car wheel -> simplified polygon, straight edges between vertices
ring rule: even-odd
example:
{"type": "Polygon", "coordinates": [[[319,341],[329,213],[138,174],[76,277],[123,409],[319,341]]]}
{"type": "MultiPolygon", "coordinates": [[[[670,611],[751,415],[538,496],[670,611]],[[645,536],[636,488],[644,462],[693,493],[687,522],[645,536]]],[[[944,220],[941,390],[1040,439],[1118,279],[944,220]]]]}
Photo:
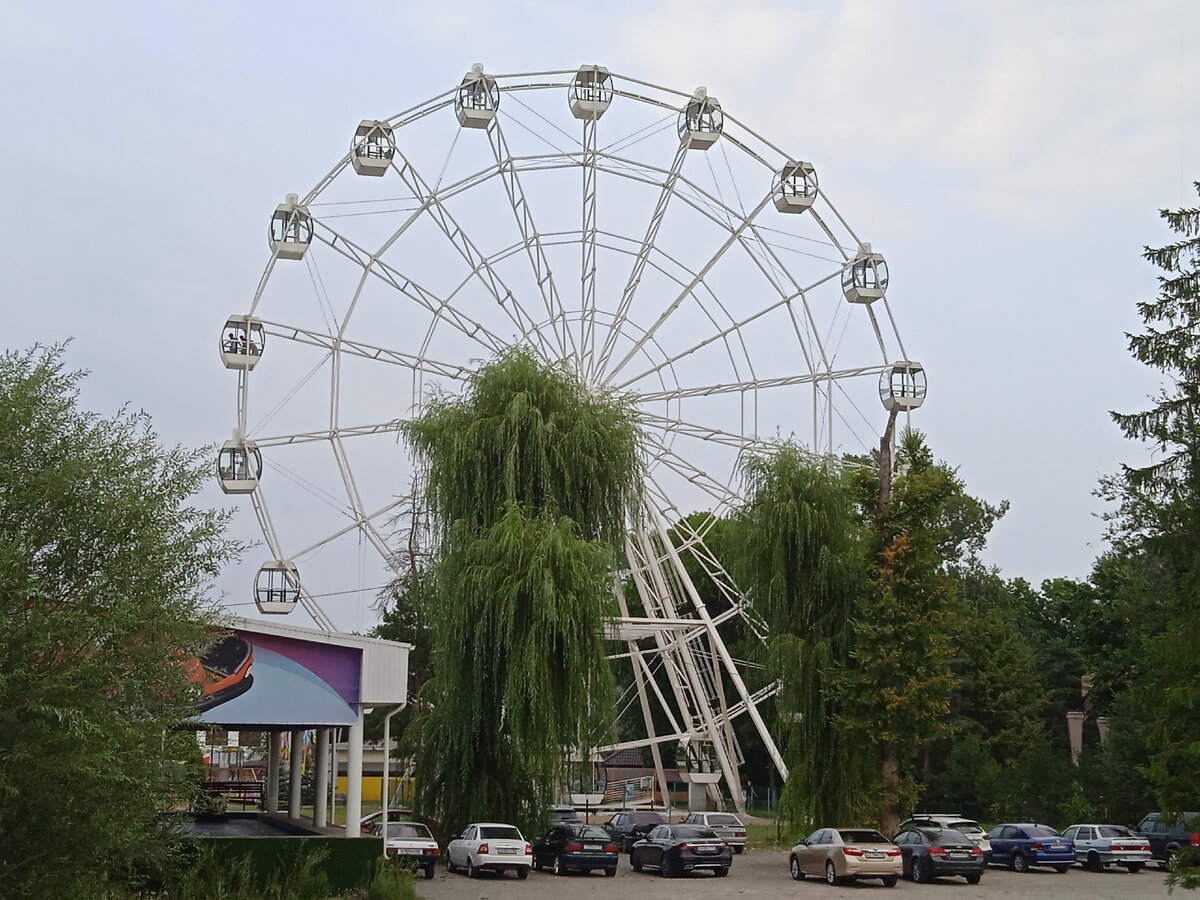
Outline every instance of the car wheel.
{"type": "Polygon", "coordinates": [[[562,864],[561,857],[555,856],[552,866],[552,871],[555,876],[564,876],[568,873],[566,867],[562,864]]]}
{"type": "Polygon", "coordinates": [[[467,875],[471,878],[477,878],[480,872],[479,868],[472,862],[470,857],[468,855],[467,868],[467,875]]]}
{"type": "Polygon", "coordinates": [[[541,871],[544,867],[542,860],[535,854],[532,859],[532,868],[537,871],[541,871]]]}
{"type": "Polygon", "coordinates": [[[720,867],[716,869],[715,868],[714,873],[716,877],[726,877],[729,873],[729,867],[720,867]]]}
{"type": "Polygon", "coordinates": [[[454,873],[459,869],[448,855],[447,857],[447,869],[448,873],[454,873]]]}
{"type": "Polygon", "coordinates": [[[1098,854],[1094,851],[1089,851],[1086,860],[1085,865],[1088,870],[1094,872],[1098,872],[1102,871],[1104,867],[1098,854]]]}
{"type": "Polygon", "coordinates": [[[975,885],[979,884],[983,873],[973,873],[964,876],[968,884],[975,885]]]}
{"type": "Polygon", "coordinates": [[[617,873],[616,867],[612,867],[610,868],[606,868],[604,871],[606,877],[615,877],[617,873]]]}
{"type": "Polygon", "coordinates": [[[828,884],[834,886],[841,884],[841,880],[837,875],[833,862],[831,860],[827,860],[825,866],[825,879],[828,884]]]}
{"type": "Polygon", "coordinates": [[[529,868],[525,867],[521,867],[517,869],[516,868],[516,872],[518,879],[526,879],[529,874],[529,868]]]}
{"type": "Polygon", "coordinates": [[[1130,874],[1135,874],[1141,871],[1145,863],[1139,862],[1134,862],[1126,865],[1126,867],[1130,874]]]}
{"type": "Polygon", "coordinates": [[[881,880],[884,886],[889,888],[893,888],[897,885],[898,879],[898,875],[889,875],[887,876],[883,876],[881,880]]]}
{"type": "Polygon", "coordinates": [[[735,854],[741,854],[745,848],[743,845],[732,845],[732,849],[735,854]]]}
{"type": "Polygon", "coordinates": [[[429,880],[433,878],[435,873],[435,869],[434,864],[428,864],[424,869],[424,879],[429,880]]]}
{"type": "Polygon", "coordinates": [[[927,864],[922,861],[920,857],[914,857],[911,865],[913,881],[917,883],[927,883],[932,879],[927,864]]]}
{"type": "Polygon", "coordinates": [[[798,860],[795,856],[791,856],[789,863],[789,868],[792,880],[801,881],[805,879],[805,874],[800,868],[798,860]]]}
{"type": "MultiPolygon", "coordinates": [[[[1056,872],[1060,874],[1066,873],[1071,867],[1070,865],[1065,864],[1061,865],[1057,865],[1053,866],[1056,872]]],[[[1104,868],[1101,866],[1101,870],[1104,868]]]]}
{"type": "Polygon", "coordinates": [[[631,868],[635,872],[642,872],[642,863],[635,853],[630,855],[631,868]]]}
{"type": "Polygon", "coordinates": [[[677,877],[673,863],[668,859],[664,857],[660,863],[660,876],[664,878],[672,878],[677,877]]]}
{"type": "Polygon", "coordinates": [[[1019,873],[1024,873],[1028,871],[1029,867],[1027,859],[1023,854],[1018,852],[1014,854],[1012,861],[1012,868],[1019,873]]]}

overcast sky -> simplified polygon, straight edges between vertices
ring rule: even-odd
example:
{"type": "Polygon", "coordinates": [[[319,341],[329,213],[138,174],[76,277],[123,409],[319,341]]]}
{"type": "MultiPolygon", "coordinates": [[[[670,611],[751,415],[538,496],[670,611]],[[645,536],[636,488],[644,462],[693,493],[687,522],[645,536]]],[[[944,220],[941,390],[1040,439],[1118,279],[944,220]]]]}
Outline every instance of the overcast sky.
{"type": "MultiPolygon", "coordinates": [[[[887,257],[893,281],[888,295],[908,348],[929,372],[929,400],[914,418],[938,456],[958,467],[970,493],[1013,507],[994,532],[985,558],[1012,578],[1085,577],[1102,545],[1096,479],[1145,454],[1122,440],[1107,412],[1140,408],[1158,381],[1129,358],[1124,333],[1140,327],[1134,304],[1156,294],[1156,271],[1140,258],[1142,247],[1169,240],[1157,210],[1197,202],[1189,182],[1200,177],[1200,57],[1188,37],[1200,33],[1200,6],[1189,0],[1054,2],[614,2],[598,5],[519,3],[16,3],[0,0],[0,265],[4,278],[3,346],[16,349],[73,338],[68,364],[90,370],[84,401],[106,414],[126,403],[149,411],[164,442],[197,445],[226,440],[234,417],[233,383],[214,350],[225,315],[246,309],[267,259],[265,219],[287,191],[306,192],[344,152],[356,122],[392,114],[450,88],[476,60],[495,73],[563,69],[589,63],[685,91],[703,83],[737,119],[815,164],[841,210],[887,257]]],[[[255,533],[249,505],[240,502],[239,531],[255,533]]],[[[349,626],[367,625],[361,608],[349,626]]],[[[205,501],[226,502],[215,488],[205,501]]]]}

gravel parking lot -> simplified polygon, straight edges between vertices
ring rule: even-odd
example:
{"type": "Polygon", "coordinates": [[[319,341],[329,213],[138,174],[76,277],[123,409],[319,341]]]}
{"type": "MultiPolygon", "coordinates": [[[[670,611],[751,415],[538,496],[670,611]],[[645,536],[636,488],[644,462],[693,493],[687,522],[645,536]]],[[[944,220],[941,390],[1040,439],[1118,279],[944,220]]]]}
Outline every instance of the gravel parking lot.
{"type": "Polygon", "coordinates": [[[1093,874],[1076,867],[1064,874],[1038,869],[1022,875],[1005,869],[989,868],[979,886],[969,886],[960,878],[945,878],[924,886],[902,880],[897,887],[888,890],[877,881],[866,881],[845,887],[830,887],[820,881],[792,882],[787,871],[787,853],[782,851],[752,850],[735,857],[729,876],[722,879],[704,874],[678,879],[665,879],[651,873],[633,873],[624,854],[616,878],[607,878],[601,872],[563,877],[535,871],[525,880],[518,880],[514,874],[486,875],[473,880],[462,874],[448,874],[442,865],[433,880],[416,882],[418,895],[425,900],[476,900],[480,898],[568,898],[578,900],[595,897],[610,900],[617,898],[665,900],[672,898],[787,897],[817,900],[837,900],[842,897],[917,900],[934,897],[943,900],[1012,897],[1063,900],[1151,900],[1168,897],[1163,872],[1153,866],[1133,876],[1121,868],[1093,874]]]}

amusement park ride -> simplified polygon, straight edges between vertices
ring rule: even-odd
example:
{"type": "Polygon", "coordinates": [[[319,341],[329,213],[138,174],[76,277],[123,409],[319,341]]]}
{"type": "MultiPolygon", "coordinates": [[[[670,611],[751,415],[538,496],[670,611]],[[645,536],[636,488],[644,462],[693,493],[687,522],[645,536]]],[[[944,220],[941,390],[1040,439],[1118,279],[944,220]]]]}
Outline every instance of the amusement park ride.
{"type": "Polygon", "coordinates": [[[289,194],[269,219],[270,258],[247,313],[229,316],[221,335],[220,358],[238,379],[236,428],[218,453],[217,472],[225,492],[250,496],[271,557],[258,571],[254,596],[261,612],[280,615],[301,607],[321,629],[337,630],[321,600],[339,593],[356,553],[371,555],[384,578],[407,571],[405,520],[413,465],[397,442],[396,423],[437,391],[455,392],[480,362],[517,343],[551,361],[564,360],[586,383],[625,393],[638,409],[648,452],[641,512],[625,543],[625,569],[613,574],[621,615],[611,633],[632,665],[634,683],[623,703],[640,705],[646,734],[615,748],[648,747],[664,792],[663,744],[680,746],[683,776],[715,793],[722,779],[739,810],[741,752],[732,724],[743,715],[752,721],[781,777],[788,770],[757,708],[776,688],[751,691],[722,636],[722,624],[740,618],[744,632],[766,638],[750,604],[704,540],[713,522],[739,502],[738,459],[774,439],[799,434],[815,453],[865,452],[880,432],[867,410],[880,400],[892,416],[921,406],[927,389],[924,369],[905,352],[887,296],[886,260],[859,238],[819,185],[813,164],[796,159],[734,118],[703,88],[684,93],[590,66],[568,71],[490,75],[477,63],[456,87],[386,119],[364,120],[352,132],[349,149],[307,194],[289,194]]]}

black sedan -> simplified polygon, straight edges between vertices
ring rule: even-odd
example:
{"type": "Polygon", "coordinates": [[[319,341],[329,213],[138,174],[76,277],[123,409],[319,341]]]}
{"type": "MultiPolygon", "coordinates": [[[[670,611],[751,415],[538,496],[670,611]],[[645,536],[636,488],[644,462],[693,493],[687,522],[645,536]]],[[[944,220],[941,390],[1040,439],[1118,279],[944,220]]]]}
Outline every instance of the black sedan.
{"type": "Polygon", "coordinates": [[[901,850],[904,875],[919,883],[926,883],[939,876],[963,876],[969,884],[979,884],[986,864],[983,851],[965,835],[955,830],[932,827],[911,827],[899,833],[893,841],[901,850]]]}
{"type": "Polygon", "coordinates": [[[535,870],[550,869],[557,875],[565,875],[571,872],[589,872],[595,869],[602,869],[606,876],[615,877],[620,848],[603,828],[576,822],[559,824],[549,830],[534,844],[532,865],[535,870]]]}
{"type": "Polygon", "coordinates": [[[645,838],[634,843],[630,855],[632,869],[637,873],[646,869],[657,869],[663,877],[676,877],[696,870],[709,870],[719,877],[727,875],[732,863],[732,849],[711,828],[689,824],[663,825],[652,828],[645,838]]]}

